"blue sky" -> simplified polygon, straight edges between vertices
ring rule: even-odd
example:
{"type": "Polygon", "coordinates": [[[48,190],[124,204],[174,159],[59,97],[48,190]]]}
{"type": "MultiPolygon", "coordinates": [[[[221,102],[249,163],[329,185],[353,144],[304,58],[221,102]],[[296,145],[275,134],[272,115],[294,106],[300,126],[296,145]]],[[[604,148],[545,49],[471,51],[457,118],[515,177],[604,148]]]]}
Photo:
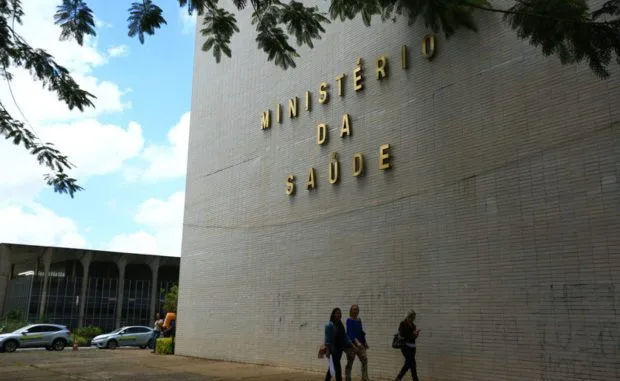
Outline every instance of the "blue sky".
{"type": "MultiPolygon", "coordinates": [[[[74,42],[58,41],[59,30],[53,23],[53,13],[60,0],[29,0],[23,2],[26,15],[20,32],[33,46],[45,49],[61,63],[70,69],[82,87],[98,96],[95,109],[84,112],[71,112],[50,93],[46,93],[27,73],[16,71],[11,86],[18,104],[35,131],[43,140],[51,141],[67,154],[78,167],[74,174],[86,189],[74,198],[54,193],[41,180],[45,170],[39,167],[33,158],[4,140],[0,141],[0,160],[10,160],[14,164],[0,184],[0,242],[66,246],[173,255],[180,255],[180,251],[192,74],[195,22],[185,9],[180,9],[177,2],[159,1],[168,23],[153,36],[147,36],[144,46],[127,35],[128,2],[112,6],[109,0],[91,0],[87,2],[94,11],[97,22],[97,38],[89,39],[81,48],[74,42]]],[[[22,119],[9,95],[7,82],[0,86],[0,98],[14,116],[22,119]]]]}

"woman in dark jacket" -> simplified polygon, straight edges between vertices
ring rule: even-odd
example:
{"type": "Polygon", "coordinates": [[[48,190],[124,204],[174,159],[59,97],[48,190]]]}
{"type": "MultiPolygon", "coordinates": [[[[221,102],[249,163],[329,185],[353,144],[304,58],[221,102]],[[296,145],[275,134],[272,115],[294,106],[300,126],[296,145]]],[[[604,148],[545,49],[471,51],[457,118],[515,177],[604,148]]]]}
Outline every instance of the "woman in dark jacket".
{"type": "Polygon", "coordinates": [[[413,381],[419,381],[417,374],[415,357],[416,351],[416,344],[415,342],[420,332],[420,331],[413,322],[414,322],[416,315],[415,311],[411,310],[407,313],[405,320],[400,323],[398,331],[400,336],[404,339],[404,346],[400,349],[405,359],[405,363],[396,377],[396,381],[400,381],[408,370],[410,369],[413,381]]]}
{"type": "MultiPolygon", "coordinates": [[[[341,320],[341,311],[339,308],[335,308],[330,315],[330,321],[325,326],[325,336],[324,343],[328,350],[327,355],[329,358],[331,355],[334,365],[336,381],[342,381],[341,367],[341,363],[340,363],[343,352],[346,348],[352,347],[351,341],[346,333],[345,328],[341,320]]],[[[331,375],[328,367],[327,373],[324,381],[331,381],[331,375]]]]}

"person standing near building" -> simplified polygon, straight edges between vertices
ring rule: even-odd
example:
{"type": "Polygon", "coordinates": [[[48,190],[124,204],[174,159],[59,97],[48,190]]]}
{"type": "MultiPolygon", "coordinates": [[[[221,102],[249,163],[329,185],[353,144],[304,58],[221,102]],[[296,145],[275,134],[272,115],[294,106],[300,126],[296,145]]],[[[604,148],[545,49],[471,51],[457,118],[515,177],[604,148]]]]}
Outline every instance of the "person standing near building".
{"type": "Polygon", "coordinates": [[[408,370],[410,369],[413,381],[419,381],[417,371],[415,358],[416,352],[416,340],[419,335],[420,331],[414,323],[416,316],[415,310],[410,310],[407,314],[405,319],[400,323],[398,331],[400,336],[404,342],[401,351],[405,360],[404,364],[395,380],[396,381],[400,381],[408,370]]]}
{"type": "Polygon", "coordinates": [[[159,313],[156,313],[154,325],[153,332],[151,340],[152,344],[152,352],[155,353],[156,351],[156,342],[159,337],[160,337],[162,329],[162,326],[164,322],[159,313]]]}
{"type": "Polygon", "coordinates": [[[361,320],[359,317],[359,306],[355,304],[350,307],[350,316],[346,321],[346,328],[348,337],[354,346],[346,351],[347,359],[347,363],[345,369],[345,375],[346,381],[351,381],[351,374],[356,355],[360,358],[361,365],[362,381],[369,381],[367,365],[368,361],[366,351],[368,347],[361,320]]]}
{"type": "MultiPolygon", "coordinates": [[[[336,381],[342,381],[341,363],[340,363],[343,351],[353,346],[345,330],[345,328],[341,320],[341,312],[340,308],[334,308],[330,316],[330,321],[325,326],[324,344],[327,348],[327,353],[328,359],[333,362],[335,373],[335,377],[336,381]]],[[[329,367],[328,368],[325,379],[325,381],[330,381],[332,377],[329,367]]]]}

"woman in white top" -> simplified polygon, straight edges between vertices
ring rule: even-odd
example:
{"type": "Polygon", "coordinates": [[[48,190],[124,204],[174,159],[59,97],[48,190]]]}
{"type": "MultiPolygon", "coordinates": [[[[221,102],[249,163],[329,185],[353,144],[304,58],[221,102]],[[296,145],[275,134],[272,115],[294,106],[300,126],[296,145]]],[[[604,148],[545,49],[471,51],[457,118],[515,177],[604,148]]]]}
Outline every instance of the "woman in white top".
{"type": "Polygon", "coordinates": [[[165,320],[161,319],[161,318],[159,313],[156,313],[154,326],[153,330],[153,334],[151,339],[152,351],[154,354],[156,351],[156,343],[157,337],[158,339],[161,334],[162,326],[165,320]]]}

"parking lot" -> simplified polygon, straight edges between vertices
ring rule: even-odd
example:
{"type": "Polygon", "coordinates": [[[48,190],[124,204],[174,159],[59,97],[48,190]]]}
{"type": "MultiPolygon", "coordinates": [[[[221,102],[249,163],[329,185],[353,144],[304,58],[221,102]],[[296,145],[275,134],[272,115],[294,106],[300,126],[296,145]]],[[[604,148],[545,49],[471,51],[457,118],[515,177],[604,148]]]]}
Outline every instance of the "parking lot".
{"type": "Polygon", "coordinates": [[[0,353],[0,380],[42,381],[57,380],[118,380],[122,381],[183,380],[219,381],[238,380],[261,381],[315,381],[323,379],[320,375],[287,369],[243,364],[229,363],[176,356],[152,355],[149,350],[131,349],[103,350],[82,348],[76,352],[68,348],[61,352],[41,350],[19,350],[14,353],[0,353]]]}

